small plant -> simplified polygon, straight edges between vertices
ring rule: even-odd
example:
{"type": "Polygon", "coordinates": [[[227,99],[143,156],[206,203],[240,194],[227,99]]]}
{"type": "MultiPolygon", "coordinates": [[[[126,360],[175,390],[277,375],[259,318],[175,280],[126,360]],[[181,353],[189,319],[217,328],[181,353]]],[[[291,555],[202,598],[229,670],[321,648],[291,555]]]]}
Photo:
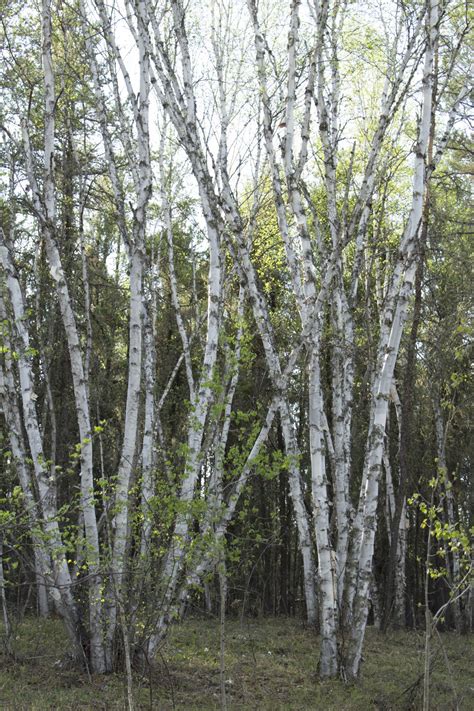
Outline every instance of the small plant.
{"type": "MultiPolygon", "coordinates": [[[[472,576],[472,553],[470,539],[474,532],[473,528],[468,532],[464,530],[460,522],[452,523],[443,520],[445,498],[451,484],[448,479],[445,468],[439,467],[438,474],[429,481],[431,492],[429,501],[416,492],[408,501],[409,505],[417,506],[423,517],[420,528],[428,530],[425,566],[424,601],[425,611],[425,638],[423,690],[423,711],[429,711],[430,705],[431,641],[436,633],[442,645],[437,626],[444,618],[449,607],[458,605],[461,599],[469,590],[469,582],[472,576]],[[429,604],[429,594],[430,580],[444,579],[450,590],[449,599],[432,615],[429,604]],[[453,578],[449,570],[448,553],[455,555],[459,562],[461,577],[453,578]],[[439,564],[444,560],[444,565],[439,564]]],[[[446,666],[450,666],[448,657],[443,647],[446,666]]],[[[456,698],[455,688],[453,692],[456,698]]]]}

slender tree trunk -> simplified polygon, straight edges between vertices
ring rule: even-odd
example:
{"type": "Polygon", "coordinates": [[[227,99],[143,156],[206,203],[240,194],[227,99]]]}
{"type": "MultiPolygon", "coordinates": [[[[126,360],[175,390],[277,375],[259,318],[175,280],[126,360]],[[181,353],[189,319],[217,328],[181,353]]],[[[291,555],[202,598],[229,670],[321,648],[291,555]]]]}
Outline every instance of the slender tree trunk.
{"type": "MultiPolygon", "coordinates": [[[[446,451],[446,429],[444,425],[441,407],[438,400],[435,400],[434,405],[435,425],[438,465],[438,471],[442,480],[446,505],[447,521],[450,527],[454,527],[457,523],[454,511],[455,509],[453,492],[447,466],[446,451]]],[[[452,572],[450,576],[452,581],[453,589],[456,589],[461,579],[461,571],[459,554],[457,550],[451,550],[451,558],[452,572]]],[[[463,632],[463,623],[460,603],[460,599],[457,595],[453,603],[455,626],[458,633],[463,632]]],[[[449,561],[447,563],[449,567],[449,561]]]]}
{"type": "Polygon", "coordinates": [[[1,600],[5,640],[6,638],[6,647],[8,651],[10,647],[11,627],[5,589],[5,583],[3,563],[3,537],[0,535],[0,598],[1,600]]]}
{"type": "Polygon", "coordinates": [[[111,575],[107,614],[106,653],[106,666],[109,671],[113,666],[113,645],[118,615],[118,605],[125,605],[123,600],[126,566],[126,548],[128,535],[129,513],[129,488],[136,455],[138,432],[138,420],[140,401],[142,365],[143,271],[143,261],[142,246],[133,248],[130,263],[130,293],[128,377],[123,442],[117,476],[117,484],[115,489],[114,514],[112,525],[114,536],[110,571],[111,575]]]}
{"type": "Polygon", "coordinates": [[[319,365],[319,354],[310,354],[309,373],[309,413],[310,447],[315,534],[318,551],[318,563],[320,620],[321,648],[319,666],[320,677],[334,677],[338,671],[337,640],[337,583],[334,557],[330,539],[330,533],[326,467],[324,451],[324,436],[321,415],[323,409],[319,365]]]}
{"type": "Polygon", "coordinates": [[[225,674],[226,676],[225,653],[226,642],[225,629],[226,612],[227,590],[227,577],[225,561],[225,551],[222,551],[220,556],[219,571],[220,608],[220,683],[221,705],[221,710],[226,711],[227,707],[226,683],[225,674]]]}
{"type": "Polygon", "coordinates": [[[153,513],[150,502],[154,494],[154,482],[155,454],[154,439],[156,419],[155,379],[156,359],[155,330],[153,324],[154,316],[151,312],[150,303],[145,307],[144,316],[144,373],[145,395],[145,414],[142,447],[142,479],[141,506],[143,518],[143,524],[141,536],[140,553],[143,560],[150,555],[151,534],[153,519],[153,513]]]}
{"type": "MultiPolygon", "coordinates": [[[[36,398],[32,368],[30,343],[22,293],[5,240],[3,231],[0,227],[0,261],[7,276],[7,285],[12,306],[18,346],[14,349],[18,352],[18,365],[23,412],[23,416],[39,499],[44,531],[53,566],[54,585],[50,589],[50,593],[53,598],[59,612],[63,618],[76,654],[81,661],[83,652],[82,643],[82,633],[79,614],[72,595],[72,583],[63,548],[58,522],[56,503],[56,484],[50,477],[46,466],[42,440],[36,409],[36,398]]],[[[29,491],[28,481],[26,475],[23,484],[26,497],[29,491]]],[[[14,423],[15,430],[20,434],[21,428],[18,422],[14,423]]]]}
{"type": "MultiPolygon", "coordinates": [[[[404,606],[401,602],[404,598],[404,552],[406,548],[406,499],[410,467],[410,457],[413,421],[414,395],[416,376],[416,344],[421,315],[421,292],[423,273],[423,262],[419,261],[415,279],[415,297],[413,318],[407,354],[403,385],[403,400],[399,408],[400,415],[399,426],[399,457],[400,473],[398,487],[392,510],[391,532],[388,569],[385,591],[383,629],[386,630],[389,625],[392,614],[392,595],[396,601],[393,608],[396,624],[404,626],[405,620],[404,606]]],[[[426,223],[424,219],[420,241],[422,245],[426,234],[426,223]]]]}
{"type": "Polygon", "coordinates": [[[90,575],[89,598],[90,654],[92,670],[100,673],[105,670],[105,665],[101,626],[101,582],[99,572],[99,543],[94,501],[94,491],[92,441],[87,385],[77,327],[68,287],[54,233],[56,210],[54,172],[54,145],[56,101],[52,49],[51,0],[42,0],[42,32],[43,36],[42,53],[44,80],[44,114],[45,118],[44,141],[44,187],[42,200],[34,174],[32,153],[26,123],[23,127],[23,135],[26,154],[28,176],[37,213],[40,217],[51,274],[55,285],[68,345],[80,438],[81,456],[81,501],[87,545],[87,561],[90,575]]]}
{"type": "Polygon", "coordinates": [[[354,597],[353,624],[346,662],[346,673],[351,677],[358,676],[368,610],[367,599],[370,581],[375,539],[379,479],[384,447],[384,438],[389,396],[403,328],[407,315],[409,299],[412,293],[416,270],[415,245],[421,221],[427,180],[426,159],[432,119],[433,79],[434,56],[438,35],[438,0],[432,0],[429,10],[429,20],[423,76],[423,103],[415,163],[412,205],[408,222],[402,239],[401,250],[402,259],[394,270],[389,294],[393,293],[394,297],[388,299],[388,309],[384,315],[385,327],[381,329],[377,370],[374,383],[371,419],[361,492],[361,500],[354,534],[356,543],[355,552],[358,558],[356,588],[354,597]],[[397,298],[398,273],[404,274],[397,298]],[[390,324],[390,333],[385,340],[390,324]],[[389,315],[393,309],[393,320],[389,315]]]}
{"type": "MultiPolygon", "coordinates": [[[[184,474],[179,493],[180,505],[184,510],[178,514],[174,525],[170,547],[166,555],[162,568],[162,582],[163,590],[161,604],[161,613],[156,632],[150,639],[148,653],[152,655],[160,638],[169,621],[169,616],[175,601],[179,578],[182,572],[189,536],[190,524],[193,518],[191,506],[201,464],[201,447],[203,440],[205,424],[213,397],[212,382],[217,355],[219,333],[220,311],[222,283],[220,246],[217,232],[213,223],[208,221],[209,253],[207,326],[207,335],[200,380],[195,392],[189,424],[187,442],[187,455],[184,474]]],[[[200,194],[204,204],[204,213],[207,214],[209,208],[205,194],[200,194]]]]}

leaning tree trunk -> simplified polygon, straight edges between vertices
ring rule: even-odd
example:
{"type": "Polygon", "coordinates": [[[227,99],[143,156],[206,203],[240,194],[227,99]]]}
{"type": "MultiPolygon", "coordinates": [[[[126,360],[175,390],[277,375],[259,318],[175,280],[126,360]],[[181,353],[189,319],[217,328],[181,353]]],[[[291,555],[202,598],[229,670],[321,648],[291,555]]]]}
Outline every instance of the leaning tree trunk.
{"type": "MultiPolygon", "coordinates": [[[[35,500],[33,483],[27,463],[28,455],[24,439],[22,423],[13,370],[11,342],[7,334],[3,332],[2,337],[3,346],[6,350],[4,355],[5,365],[0,364],[0,405],[5,418],[12,454],[25,503],[25,510],[33,547],[35,577],[37,587],[38,607],[39,615],[46,618],[49,614],[48,589],[54,587],[54,576],[52,570],[50,556],[46,548],[45,542],[41,540],[40,532],[42,527],[40,507],[35,500]]],[[[3,303],[0,297],[0,321],[6,323],[6,313],[3,303]]],[[[59,593],[58,591],[50,598],[58,597],[59,593]]]]}
{"type": "Polygon", "coordinates": [[[370,424],[359,508],[354,534],[356,542],[352,564],[357,560],[357,576],[351,575],[351,582],[357,582],[353,601],[353,622],[345,662],[345,671],[350,678],[358,677],[368,611],[368,595],[371,576],[377,518],[377,509],[379,481],[384,448],[384,439],[390,391],[404,324],[407,316],[410,297],[413,291],[416,268],[415,245],[422,218],[424,198],[428,174],[425,166],[432,119],[434,53],[438,38],[438,0],[431,0],[423,76],[423,90],[422,113],[415,159],[412,206],[400,249],[401,258],[395,268],[383,321],[385,325],[381,330],[378,351],[379,355],[374,385],[370,424]],[[398,290],[399,274],[403,276],[398,290]]]}
{"type": "MultiPolygon", "coordinates": [[[[398,405],[399,419],[399,483],[392,507],[390,546],[384,605],[383,630],[387,629],[392,617],[392,596],[394,617],[396,624],[404,627],[405,621],[404,598],[404,552],[406,548],[406,501],[409,472],[409,460],[411,448],[413,417],[413,410],[416,368],[416,343],[421,314],[421,292],[423,269],[423,264],[421,260],[417,267],[415,282],[415,299],[413,317],[403,382],[403,402],[398,405]]],[[[427,214],[423,219],[421,243],[427,230],[427,214]]]]}
{"type": "MultiPolygon", "coordinates": [[[[44,454],[42,439],[36,408],[37,395],[34,390],[34,381],[30,343],[22,292],[14,268],[9,251],[6,245],[3,231],[0,227],[0,261],[7,277],[7,286],[14,316],[14,324],[17,344],[15,350],[18,354],[17,364],[19,373],[23,417],[41,509],[41,519],[53,567],[54,585],[50,588],[50,593],[58,610],[64,621],[76,655],[81,661],[83,657],[83,632],[81,628],[79,613],[72,594],[72,582],[65,555],[58,522],[58,515],[56,503],[56,482],[51,479],[44,454]]],[[[25,497],[29,491],[25,481],[25,497]]]]}
{"type": "Polygon", "coordinates": [[[43,0],[42,13],[42,27],[43,37],[42,52],[44,79],[44,162],[43,195],[40,194],[33,167],[33,156],[26,121],[23,125],[23,135],[26,154],[27,171],[36,211],[44,237],[51,276],[54,282],[68,345],[80,438],[81,464],[81,502],[87,547],[87,563],[90,575],[89,580],[90,659],[92,670],[100,673],[105,670],[105,664],[101,625],[101,581],[99,571],[99,547],[98,530],[94,502],[94,492],[92,438],[86,376],[83,365],[79,336],[66,278],[54,234],[55,217],[54,150],[56,102],[54,73],[52,55],[52,28],[50,0],[43,0]]]}

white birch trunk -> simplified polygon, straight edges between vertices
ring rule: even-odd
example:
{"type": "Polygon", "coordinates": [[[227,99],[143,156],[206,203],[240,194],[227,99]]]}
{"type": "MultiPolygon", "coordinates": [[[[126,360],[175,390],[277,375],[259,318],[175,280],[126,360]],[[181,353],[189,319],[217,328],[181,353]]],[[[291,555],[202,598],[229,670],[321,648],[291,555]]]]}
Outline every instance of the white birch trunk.
{"type": "MultiPolygon", "coordinates": [[[[406,499],[403,499],[402,510],[397,538],[396,561],[394,579],[394,618],[397,625],[404,627],[405,623],[405,595],[406,579],[405,575],[407,532],[406,505],[406,499]]],[[[394,525],[395,501],[395,494],[392,473],[387,444],[385,443],[383,458],[383,465],[385,473],[386,494],[385,509],[388,544],[390,546],[392,538],[392,530],[394,525]]]]}
{"type": "Polygon", "coordinates": [[[49,475],[43,450],[42,439],[36,409],[36,398],[30,351],[29,337],[22,293],[1,228],[0,229],[0,262],[6,275],[7,285],[15,320],[15,327],[18,343],[18,365],[24,422],[28,441],[44,524],[44,530],[53,565],[54,575],[54,585],[51,589],[51,594],[59,612],[63,618],[75,653],[81,659],[83,654],[79,616],[72,594],[72,583],[63,548],[57,517],[55,482],[49,475]]]}
{"type": "Polygon", "coordinates": [[[326,468],[324,449],[324,438],[323,423],[321,418],[323,410],[319,364],[319,355],[315,346],[316,354],[315,358],[311,353],[309,367],[309,412],[310,448],[312,479],[312,496],[319,566],[319,597],[321,646],[319,672],[321,677],[334,677],[338,670],[337,643],[337,584],[334,555],[330,540],[329,515],[326,468]]]}
{"type": "Polygon", "coordinates": [[[354,598],[353,625],[346,663],[346,672],[349,677],[357,677],[359,670],[368,609],[367,604],[368,589],[370,584],[376,525],[376,515],[380,472],[383,455],[385,429],[390,391],[402,333],[407,314],[409,299],[412,293],[416,267],[414,248],[422,217],[424,195],[426,187],[426,173],[425,166],[432,116],[432,99],[434,54],[438,33],[438,0],[432,0],[429,9],[429,23],[423,75],[423,93],[422,114],[416,151],[411,212],[400,246],[401,258],[392,278],[392,293],[397,287],[396,280],[399,272],[404,273],[392,321],[389,314],[394,304],[389,302],[385,316],[386,329],[381,328],[381,340],[391,324],[388,339],[379,341],[379,359],[374,383],[372,411],[357,524],[355,535],[355,553],[358,557],[357,587],[354,598]]]}
{"type": "MultiPolygon", "coordinates": [[[[187,51],[184,23],[181,23],[182,11],[177,2],[174,6],[176,29],[183,55],[186,97],[183,96],[178,88],[176,79],[172,73],[168,59],[164,56],[158,28],[154,22],[149,7],[146,12],[141,11],[139,17],[142,27],[146,27],[145,16],[150,17],[162,63],[149,47],[157,74],[163,84],[166,95],[159,90],[158,83],[153,83],[163,105],[169,113],[172,122],[186,149],[199,189],[204,215],[209,229],[215,230],[218,225],[225,231],[216,201],[212,179],[208,173],[196,128],[194,116],[195,109],[192,89],[189,52],[187,51]],[[170,76],[165,74],[163,65],[165,65],[170,76]],[[186,101],[185,118],[184,113],[185,97],[186,101]]],[[[236,203],[230,189],[223,156],[221,151],[221,172],[224,180],[222,196],[226,215],[230,218],[233,231],[237,241],[243,274],[248,287],[249,297],[252,305],[272,377],[274,381],[280,378],[280,366],[274,348],[272,331],[262,296],[256,285],[255,271],[249,257],[248,247],[243,238],[243,228],[236,203]]],[[[300,502],[296,507],[307,519],[301,489],[297,480],[293,488],[294,495],[299,497],[300,502]]],[[[310,530],[300,517],[297,521],[301,539],[307,542],[308,538],[304,529],[310,530]]],[[[309,614],[313,614],[315,596],[313,594],[307,602],[309,614]]],[[[310,589],[310,580],[314,572],[314,567],[305,574],[308,592],[310,589]]],[[[309,547],[305,544],[305,562],[309,564],[309,547]]],[[[295,451],[291,444],[287,442],[289,451],[295,451]]]]}
{"type": "MultiPolygon", "coordinates": [[[[201,448],[206,420],[213,396],[211,383],[216,362],[219,331],[219,308],[222,286],[219,242],[217,233],[208,222],[209,252],[207,330],[207,337],[200,380],[192,404],[187,442],[188,449],[183,477],[179,494],[180,505],[190,507],[192,501],[201,463],[201,448]]],[[[179,576],[182,570],[192,515],[191,510],[178,514],[174,527],[170,547],[163,564],[162,575],[164,590],[162,602],[162,613],[158,628],[165,626],[174,600],[179,576]]],[[[155,646],[152,640],[151,647],[155,646]]]]}
{"type": "Polygon", "coordinates": [[[114,502],[114,514],[112,524],[113,542],[110,571],[110,576],[107,609],[107,626],[105,650],[107,670],[113,668],[113,645],[120,605],[124,604],[123,597],[126,567],[126,549],[128,537],[129,507],[129,489],[132,472],[135,462],[138,434],[138,419],[140,402],[142,362],[143,257],[142,246],[135,246],[130,261],[130,289],[128,374],[123,441],[117,475],[114,502]]]}
{"type": "MultiPolygon", "coordinates": [[[[50,557],[46,549],[46,544],[39,535],[42,524],[41,519],[40,507],[35,500],[33,487],[30,473],[26,464],[28,457],[23,435],[22,424],[13,371],[13,365],[11,357],[11,345],[7,333],[2,333],[2,339],[5,349],[5,369],[0,363],[0,403],[7,425],[10,445],[25,503],[25,508],[32,539],[39,615],[43,617],[49,616],[48,587],[54,587],[54,576],[52,572],[50,557]]],[[[7,319],[3,303],[0,297],[0,319],[3,323],[7,319]]],[[[56,591],[56,598],[60,593],[56,591]]]]}
{"type": "Polygon", "coordinates": [[[145,416],[143,429],[142,452],[142,478],[141,507],[143,518],[143,524],[141,536],[140,554],[143,561],[150,553],[151,535],[153,519],[153,513],[150,506],[150,502],[154,494],[154,483],[155,453],[154,441],[156,418],[155,381],[156,357],[155,332],[153,321],[154,315],[151,311],[150,303],[145,307],[144,316],[144,373],[145,395],[145,416]]]}
{"type": "MultiPolygon", "coordinates": [[[[142,369],[143,301],[143,280],[147,215],[147,208],[152,188],[152,183],[149,132],[150,59],[141,33],[137,37],[140,85],[138,97],[132,96],[131,83],[124,63],[110,29],[110,23],[104,4],[98,0],[97,4],[110,54],[109,69],[111,80],[115,89],[115,102],[119,117],[119,135],[126,152],[129,169],[134,181],[136,204],[133,210],[132,236],[130,236],[126,221],[124,190],[120,180],[107,118],[106,101],[91,40],[86,42],[93,78],[97,114],[99,118],[121,235],[129,255],[130,283],[128,376],[123,439],[117,477],[112,527],[114,532],[111,565],[111,575],[107,614],[106,652],[107,668],[111,668],[113,660],[113,644],[118,616],[118,606],[123,604],[123,590],[126,566],[126,550],[129,528],[129,486],[137,452],[139,411],[142,369]],[[137,138],[132,137],[132,127],[125,116],[120,101],[117,79],[115,74],[114,59],[118,62],[124,78],[129,100],[132,106],[137,138]]],[[[85,4],[81,2],[82,22],[87,26],[85,4]]],[[[148,402],[148,414],[152,413],[148,402]]]]}
{"type": "Polygon", "coordinates": [[[406,623],[406,564],[407,539],[408,527],[408,523],[406,507],[406,499],[404,499],[403,504],[398,536],[397,557],[395,576],[394,611],[394,618],[396,622],[400,627],[404,628],[406,623]]]}
{"type": "Polygon", "coordinates": [[[44,201],[41,200],[33,170],[32,153],[27,129],[25,124],[23,132],[27,163],[27,171],[35,205],[41,220],[51,275],[54,281],[67,340],[70,359],[81,449],[81,506],[84,517],[85,534],[87,543],[87,560],[90,576],[89,599],[90,655],[92,670],[100,673],[105,671],[101,629],[101,583],[99,573],[99,545],[97,524],[94,502],[94,493],[92,441],[87,385],[77,327],[68,287],[59,252],[54,237],[55,212],[54,159],[54,143],[56,102],[52,53],[51,0],[43,0],[42,13],[42,25],[43,37],[42,54],[44,78],[44,114],[45,118],[44,141],[44,201]]]}
{"type": "MultiPolygon", "coordinates": [[[[351,347],[346,342],[346,337],[352,333],[352,321],[346,308],[346,318],[343,317],[343,288],[341,283],[334,294],[333,309],[336,313],[334,317],[334,342],[332,357],[332,390],[334,465],[334,500],[337,524],[336,560],[337,570],[337,598],[339,610],[342,606],[345,573],[349,541],[350,512],[349,485],[351,441],[353,378],[353,355],[351,347]]],[[[341,274],[336,279],[341,282],[341,274]]]]}

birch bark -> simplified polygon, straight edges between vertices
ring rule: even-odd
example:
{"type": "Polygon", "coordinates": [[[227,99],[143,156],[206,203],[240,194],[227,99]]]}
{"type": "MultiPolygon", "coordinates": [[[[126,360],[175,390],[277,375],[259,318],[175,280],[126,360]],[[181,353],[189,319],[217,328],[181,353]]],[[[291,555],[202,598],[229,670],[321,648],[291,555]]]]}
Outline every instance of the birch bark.
{"type": "Polygon", "coordinates": [[[105,664],[101,628],[101,584],[99,570],[99,542],[94,500],[92,437],[86,379],[75,315],[73,310],[67,282],[54,235],[55,218],[54,147],[56,101],[52,52],[52,28],[50,0],[42,0],[42,32],[43,36],[42,53],[44,84],[44,151],[43,200],[41,196],[34,173],[31,149],[26,122],[23,126],[23,134],[29,180],[37,213],[40,217],[51,274],[56,286],[56,291],[68,345],[81,447],[81,502],[87,546],[87,562],[90,573],[89,606],[90,641],[90,656],[92,669],[101,674],[105,669],[105,664]]]}
{"type": "MultiPolygon", "coordinates": [[[[323,424],[323,405],[320,381],[319,351],[320,335],[320,324],[316,301],[315,272],[312,247],[296,175],[300,176],[305,163],[310,117],[310,109],[307,102],[302,133],[303,141],[297,168],[295,168],[293,155],[295,90],[296,82],[296,52],[298,44],[299,2],[292,3],[288,47],[288,73],[285,140],[282,144],[283,161],[292,212],[297,225],[303,264],[303,285],[290,237],[279,171],[274,150],[271,111],[266,83],[265,52],[266,41],[259,25],[257,7],[253,0],[249,0],[248,5],[254,28],[258,75],[263,104],[265,145],[271,173],[274,197],[280,232],[284,245],[295,297],[304,329],[308,332],[308,348],[310,352],[309,379],[309,401],[310,445],[314,523],[319,562],[320,617],[321,633],[323,639],[320,660],[320,672],[322,676],[333,676],[337,671],[336,615],[334,558],[329,533],[329,516],[325,466],[323,424]]],[[[307,98],[312,96],[318,54],[322,49],[322,41],[328,5],[324,4],[318,22],[318,34],[316,57],[311,66],[306,92],[307,98]]],[[[305,573],[305,583],[313,571],[305,573]]],[[[293,475],[290,479],[290,485],[297,478],[293,475]]]]}
{"type": "Polygon", "coordinates": [[[384,314],[385,326],[381,331],[378,364],[374,382],[371,420],[358,515],[355,531],[355,551],[358,557],[357,588],[354,598],[353,626],[345,664],[348,677],[358,676],[368,610],[367,603],[368,589],[370,583],[376,525],[376,512],[380,470],[383,454],[383,446],[389,395],[403,328],[407,315],[409,298],[412,293],[416,267],[414,250],[422,216],[424,195],[426,187],[426,159],[432,118],[433,78],[434,57],[438,34],[439,5],[437,0],[431,0],[428,12],[428,22],[423,77],[422,113],[415,158],[412,205],[408,222],[401,242],[399,267],[394,270],[390,292],[398,293],[395,304],[389,302],[384,314]],[[399,271],[404,274],[398,291],[399,271]],[[389,315],[393,309],[393,320],[389,315]]]}
{"type": "MultiPolygon", "coordinates": [[[[15,330],[18,343],[18,365],[24,422],[28,441],[44,524],[44,530],[53,565],[54,577],[54,585],[51,589],[51,594],[64,621],[76,655],[81,661],[83,656],[82,634],[79,614],[72,595],[72,583],[63,548],[57,517],[55,482],[50,478],[43,450],[42,438],[36,410],[36,399],[32,369],[30,343],[22,293],[6,243],[3,231],[0,227],[0,261],[6,277],[7,286],[15,320],[15,330]]],[[[29,495],[25,480],[26,495],[29,495]]]]}
{"type": "MultiPolygon", "coordinates": [[[[11,449],[24,499],[27,518],[32,539],[38,600],[38,609],[41,616],[46,618],[49,614],[48,589],[54,587],[54,576],[51,566],[51,558],[47,551],[46,542],[41,540],[40,532],[42,528],[41,503],[36,502],[31,474],[26,463],[28,458],[26,446],[24,440],[22,422],[13,369],[13,364],[11,356],[12,348],[9,334],[5,330],[2,334],[2,343],[5,350],[4,357],[4,365],[0,363],[0,404],[6,421],[11,449]]],[[[0,296],[0,321],[6,323],[6,312],[2,298],[0,296]]],[[[61,593],[57,590],[51,596],[52,600],[57,599],[61,593]]]]}
{"type": "Polygon", "coordinates": [[[144,334],[143,338],[144,354],[145,413],[143,429],[142,452],[142,478],[141,507],[143,518],[143,525],[141,534],[140,555],[144,561],[150,554],[151,535],[153,519],[153,514],[150,503],[154,493],[154,471],[156,458],[155,453],[154,439],[156,424],[155,374],[156,368],[156,337],[154,325],[154,314],[149,303],[145,305],[144,318],[144,334]]]}
{"type": "Polygon", "coordinates": [[[336,638],[337,628],[337,582],[334,556],[330,538],[329,511],[324,444],[323,423],[321,419],[323,411],[319,359],[311,355],[309,367],[309,412],[310,448],[312,479],[312,496],[315,520],[315,533],[317,542],[319,567],[318,572],[319,580],[321,644],[319,671],[322,678],[336,676],[338,669],[337,644],[336,638]]]}
{"type": "MultiPolygon", "coordinates": [[[[154,84],[161,102],[169,114],[175,128],[182,141],[187,153],[198,185],[203,211],[209,231],[215,231],[219,226],[219,231],[225,235],[227,231],[222,218],[212,179],[208,172],[195,123],[195,102],[193,94],[191,64],[185,30],[183,10],[179,3],[174,3],[174,14],[175,30],[179,39],[184,69],[184,93],[179,89],[177,80],[159,34],[159,28],[152,22],[152,11],[148,8],[138,16],[145,27],[144,16],[151,17],[151,23],[154,31],[157,54],[150,49],[157,75],[163,86],[163,90],[154,84]]],[[[221,175],[223,179],[222,202],[225,215],[231,220],[232,231],[236,239],[242,272],[248,287],[249,296],[274,382],[280,378],[280,367],[273,343],[273,336],[262,296],[258,289],[255,271],[248,254],[248,248],[243,238],[243,228],[238,209],[229,184],[225,162],[225,142],[221,142],[220,161],[221,175]]],[[[307,565],[310,565],[310,538],[307,517],[304,507],[300,475],[291,475],[292,491],[298,499],[297,509],[304,518],[298,517],[298,527],[305,551],[304,556],[307,565]]],[[[311,598],[307,600],[308,611],[313,623],[315,606],[314,585],[310,582],[314,577],[314,564],[305,574],[305,586],[311,598]]],[[[288,442],[288,450],[292,453],[297,451],[296,445],[288,442]]],[[[286,407],[282,402],[284,420],[288,417],[286,407]]],[[[286,429],[287,435],[291,431],[286,429]]]]}
{"type": "MultiPolygon", "coordinates": [[[[110,20],[103,2],[96,0],[109,54],[109,74],[115,91],[114,98],[119,120],[119,136],[126,153],[128,167],[133,179],[136,202],[132,210],[133,215],[131,233],[127,225],[124,190],[120,177],[107,118],[106,98],[101,84],[99,69],[91,40],[86,38],[86,46],[92,72],[97,115],[99,119],[121,236],[128,252],[130,275],[128,376],[123,440],[117,476],[112,527],[114,532],[110,568],[111,576],[107,607],[106,664],[109,670],[113,663],[113,643],[120,606],[124,606],[123,598],[126,567],[126,551],[129,529],[129,487],[137,454],[139,414],[142,376],[144,297],[143,287],[147,222],[147,210],[152,190],[152,181],[149,128],[150,78],[150,59],[142,33],[136,35],[139,66],[139,92],[137,98],[133,93],[130,77],[110,28],[110,20]],[[115,60],[121,69],[133,115],[136,137],[121,105],[115,67],[115,60]]],[[[147,368],[148,373],[146,406],[145,465],[146,469],[143,502],[150,498],[151,433],[147,430],[154,415],[149,371],[153,357],[152,346],[148,337],[147,368]]],[[[87,16],[85,2],[80,2],[82,21],[87,33],[87,16]]],[[[145,529],[143,543],[149,534],[149,515],[145,529]]]]}
{"type": "MultiPolygon", "coordinates": [[[[166,626],[170,610],[174,600],[179,577],[181,573],[189,534],[189,526],[192,519],[191,505],[201,463],[201,448],[206,420],[213,397],[212,380],[216,361],[219,332],[219,306],[221,298],[221,266],[218,234],[208,223],[209,253],[207,327],[207,335],[201,374],[192,403],[187,442],[187,454],[184,474],[179,493],[180,506],[184,506],[184,512],[178,514],[173,531],[171,544],[162,568],[163,594],[161,605],[163,612],[157,629],[166,626]]],[[[150,644],[150,650],[155,648],[156,644],[153,639],[150,644]]]]}

